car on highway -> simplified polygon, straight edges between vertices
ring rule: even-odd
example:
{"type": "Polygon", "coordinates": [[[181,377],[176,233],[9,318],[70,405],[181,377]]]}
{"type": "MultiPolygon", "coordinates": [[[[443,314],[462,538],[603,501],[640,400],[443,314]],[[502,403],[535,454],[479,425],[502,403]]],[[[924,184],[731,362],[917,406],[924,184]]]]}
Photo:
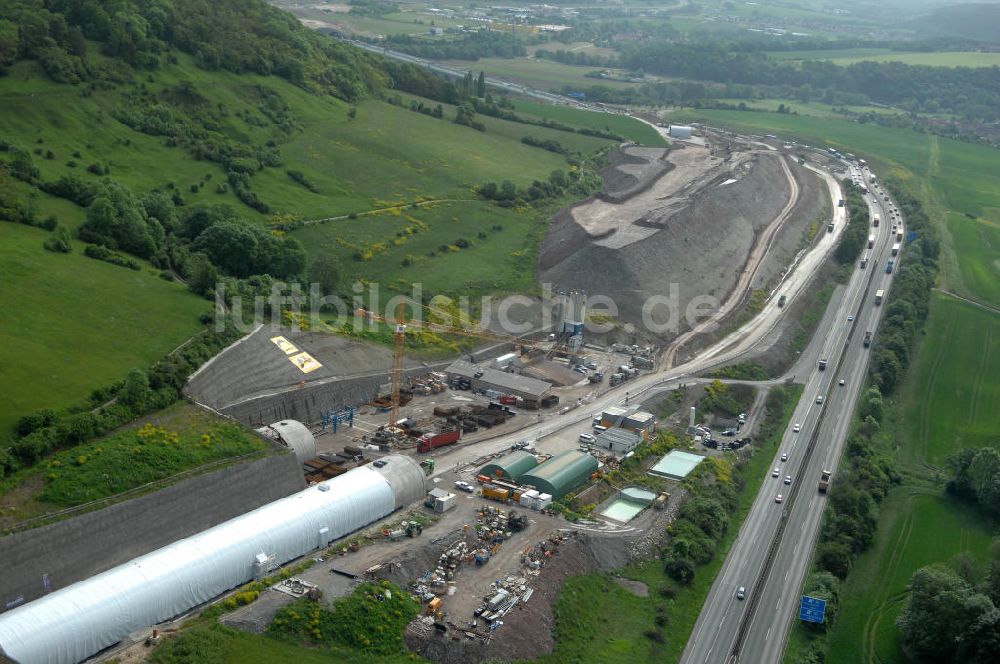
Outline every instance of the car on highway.
{"type": "Polygon", "coordinates": [[[579,442],[585,443],[592,444],[596,442],[596,437],[589,433],[581,433],[579,436],[579,442]]]}
{"type": "Polygon", "coordinates": [[[474,487],[469,483],[465,481],[456,481],[454,484],[456,488],[464,492],[471,493],[474,491],[474,487]]]}
{"type": "Polygon", "coordinates": [[[783,501],[783,495],[778,493],[775,497],[775,503],[782,503],[783,501]]]}
{"type": "Polygon", "coordinates": [[[784,484],[789,485],[792,483],[792,476],[790,475],[786,475],[784,479],[784,484]]]}
{"type": "Polygon", "coordinates": [[[800,432],[801,428],[801,424],[797,423],[793,425],[793,433],[797,433],[800,432]]]}
{"type": "Polygon", "coordinates": [[[841,378],[839,381],[839,385],[841,386],[845,386],[846,382],[845,379],[841,378]]]}
{"type": "Polygon", "coordinates": [[[824,400],[824,396],[822,395],[818,395],[816,398],[816,404],[822,404],[824,400]]]}
{"type": "Polygon", "coordinates": [[[777,467],[775,467],[772,472],[772,477],[779,477],[780,475],[780,469],[777,467]]]}
{"type": "Polygon", "coordinates": [[[854,316],[853,315],[849,315],[847,318],[848,323],[849,322],[853,322],[854,318],[854,316]]]}
{"type": "Polygon", "coordinates": [[[739,587],[736,593],[736,599],[741,600],[745,599],[746,592],[744,587],[740,586],[742,587],[739,587]]]}
{"type": "Polygon", "coordinates": [[[788,459],[788,454],[787,452],[783,452],[781,456],[781,460],[782,462],[786,462],[788,459]]]}

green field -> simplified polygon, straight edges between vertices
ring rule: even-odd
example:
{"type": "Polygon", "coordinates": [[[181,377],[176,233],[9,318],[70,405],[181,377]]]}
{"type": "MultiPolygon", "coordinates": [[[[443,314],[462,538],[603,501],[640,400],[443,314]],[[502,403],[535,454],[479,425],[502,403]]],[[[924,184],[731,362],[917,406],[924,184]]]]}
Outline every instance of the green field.
{"type": "Polygon", "coordinates": [[[920,467],[945,468],[947,457],[961,448],[997,444],[1000,428],[1000,380],[1000,313],[988,311],[941,294],[934,294],[924,341],[900,397],[902,417],[897,427],[907,445],[900,447],[900,458],[907,464],[920,467]]]}
{"type": "Polygon", "coordinates": [[[775,59],[797,61],[808,59],[831,61],[835,64],[844,66],[866,61],[889,62],[900,62],[911,65],[950,67],[990,67],[1000,65],[1000,53],[984,52],[901,52],[875,48],[856,48],[858,49],[803,51],[788,51],[770,52],[769,56],[775,59]]]}
{"type": "MultiPolygon", "coordinates": [[[[986,562],[991,541],[990,524],[968,505],[941,495],[939,488],[925,489],[907,487],[894,492],[882,505],[880,521],[873,548],[859,558],[842,588],[839,617],[829,636],[830,643],[835,645],[827,654],[827,664],[856,664],[860,662],[903,663],[911,661],[901,651],[896,637],[895,620],[906,601],[906,588],[914,571],[928,564],[946,561],[960,553],[971,552],[980,564],[986,562]]],[[[792,632],[791,647],[800,643],[800,629],[792,632]]]]}
{"type": "Polygon", "coordinates": [[[949,213],[946,218],[948,228],[958,258],[958,268],[961,279],[961,290],[972,297],[995,305],[1000,304],[1000,225],[995,221],[984,218],[972,219],[956,213],[949,213]]]}
{"type": "Polygon", "coordinates": [[[0,304],[5,312],[0,330],[0,382],[5,386],[0,408],[0,431],[6,432],[19,416],[42,407],[62,408],[83,400],[94,389],[118,381],[133,367],[145,368],[201,329],[197,316],[211,309],[211,304],[193,295],[180,285],[162,280],[147,266],[141,273],[81,256],[82,243],[73,242],[73,254],[56,254],[42,249],[42,243],[49,233],[39,229],[4,222],[0,224],[0,304]]]}
{"type": "Polygon", "coordinates": [[[340,259],[345,271],[353,279],[377,281],[385,294],[393,290],[409,292],[409,283],[420,283],[428,294],[453,294],[459,291],[526,291],[534,288],[534,268],[538,243],[545,226],[530,213],[494,207],[480,201],[457,201],[434,204],[416,209],[403,208],[377,215],[332,221],[306,227],[293,234],[313,251],[331,253],[340,259]],[[352,258],[358,250],[372,252],[364,261],[352,258]],[[462,238],[472,245],[464,249],[455,243],[462,238]]]}
{"type": "Polygon", "coordinates": [[[631,117],[614,113],[604,113],[588,111],[566,106],[557,106],[520,100],[516,102],[516,112],[534,117],[550,119],[556,122],[599,130],[608,130],[643,145],[664,146],[666,142],[656,129],[631,117]]]}

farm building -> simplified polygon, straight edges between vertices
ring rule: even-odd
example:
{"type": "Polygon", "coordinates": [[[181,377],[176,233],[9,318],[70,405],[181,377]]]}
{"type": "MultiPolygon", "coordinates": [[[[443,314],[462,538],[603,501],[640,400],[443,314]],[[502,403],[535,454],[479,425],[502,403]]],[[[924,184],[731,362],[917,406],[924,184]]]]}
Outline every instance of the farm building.
{"type": "Polygon", "coordinates": [[[22,663],[72,664],[83,661],[134,632],[181,614],[237,586],[270,573],[280,565],[364,527],[425,496],[425,476],[419,465],[407,456],[388,456],[383,467],[364,466],[276,501],[28,603],[0,614],[0,654],[22,663]]]}
{"type": "Polygon", "coordinates": [[[608,450],[615,454],[626,454],[636,448],[642,441],[642,436],[638,433],[624,429],[612,428],[597,435],[595,446],[603,450],[608,450]]]}
{"type": "Polygon", "coordinates": [[[524,485],[534,486],[539,492],[551,494],[554,500],[558,500],[588,480],[593,473],[599,469],[597,459],[588,454],[574,450],[570,450],[557,455],[521,476],[520,482],[524,485]]]}
{"type": "Polygon", "coordinates": [[[481,474],[491,477],[498,477],[518,481],[526,473],[532,470],[539,465],[535,456],[523,450],[518,450],[484,466],[481,470],[481,474]]]}
{"type": "Polygon", "coordinates": [[[457,360],[446,369],[449,379],[463,378],[468,379],[473,390],[493,390],[502,393],[521,397],[527,401],[539,402],[551,389],[551,384],[544,381],[529,377],[510,373],[491,368],[484,368],[463,360],[457,360]]]}

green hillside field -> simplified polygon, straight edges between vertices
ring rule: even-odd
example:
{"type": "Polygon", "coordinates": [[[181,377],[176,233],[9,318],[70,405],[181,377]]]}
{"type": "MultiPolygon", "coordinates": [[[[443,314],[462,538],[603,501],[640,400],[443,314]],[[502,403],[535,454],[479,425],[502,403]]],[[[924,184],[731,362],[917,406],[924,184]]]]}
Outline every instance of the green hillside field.
{"type": "MultiPolygon", "coordinates": [[[[572,171],[566,156],[522,143],[524,137],[557,142],[582,161],[616,144],[612,140],[481,116],[485,132],[453,123],[456,107],[445,103],[443,120],[409,110],[413,95],[403,95],[406,106],[391,105],[373,95],[354,104],[303,89],[277,77],[203,70],[185,53],[175,53],[176,62],[134,76],[132,82],[88,88],[51,82],[36,61],[19,60],[0,81],[0,140],[29,151],[41,181],[50,182],[68,174],[93,185],[110,178],[140,195],[155,189],[174,195],[180,211],[198,204],[227,204],[249,223],[267,228],[277,220],[310,220],[340,216],[343,220],[303,227],[292,234],[302,240],[308,259],[327,252],[338,258],[345,290],[355,278],[375,280],[407,292],[412,281],[438,292],[531,290],[535,255],[548,215],[571,198],[553,200],[540,207],[503,208],[476,197],[476,185],[509,180],[521,189],[557,170],[572,171]],[[246,145],[275,145],[282,164],[257,171],[251,188],[272,210],[264,214],[241,203],[228,186],[225,166],[196,157],[162,137],[138,131],[115,118],[142,91],[162,100],[186,99],[177,106],[216,110],[225,135],[246,145]],[[311,190],[287,175],[293,170],[305,175],[311,190]],[[352,257],[369,249],[372,256],[360,261],[352,257]]],[[[63,407],[120,378],[130,367],[144,367],[198,330],[197,316],[211,307],[176,284],[160,280],[147,262],[141,274],[81,257],[79,243],[70,257],[42,251],[43,231],[4,224],[3,270],[12,275],[1,284],[5,304],[21,305],[3,327],[9,339],[1,365],[9,384],[21,386],[0,412],[0,429],[6,430],[18,416],[40,407],[63,407]],[[103,309],[86,310],[85,302],[99,292],[103,309]]],[[[75,232],[87,217],[85,208],[16,183],[19,191],[31,200],[39,219],[54,215],[61,225],[75,232]]],[[[108,65],[113,62],[91,44],[92,61],[108,65]]]]}
{"type": "Polygon", "coordinates": [[[210,310],[212,305],[178,284],[165,282],[148,268],[138,272],[81,256],[83,244],[74,241],[72,254],[56,254],[41,248],[49,232],[17,224],[0,223],[0,305],[4,312],[4,322],[0,329],[0,381],[5,387],[0,406],[0,430],[7,431],[19,416],[43,407],[62,408],[83,400],[92,390],[120,380],[131,368],[148,366],[202,328],[197,317],[210,310]]]}

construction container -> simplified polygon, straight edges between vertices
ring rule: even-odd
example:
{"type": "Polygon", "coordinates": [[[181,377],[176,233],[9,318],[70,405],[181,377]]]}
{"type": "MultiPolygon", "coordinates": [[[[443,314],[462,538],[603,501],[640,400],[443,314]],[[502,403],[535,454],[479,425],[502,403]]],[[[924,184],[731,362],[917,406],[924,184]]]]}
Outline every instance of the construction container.
{"type": "Polygon", "coordinates": [[[536,505],[535,509],[542,510],[546,508],[551,505],[552,501],[552,495],[545,493],[540,493],[537,498],[536,505]]]}
{"type": "Polygon", "coordinates": [[[434,614],[441,608],[442,602],[440,598],[435,596],[428,602],[426,610],[427,614],[431,615],[434,614]]]}
{"type": "Polygon", "coordinates": [[[521,495],[520,500],[521,506],[533,509],[537,509],[537,503],[539,496],[539,492],[533,489],[525,492],[521,495]]]}
{"type": "Polygon", "coordinates": [[[453,508],[457,505],[455,495],[450,493],[445,497],[440,497],[435,499],[433,507],[434,512],[443,513],[453,508]]]}
{"type": "Polygon", "coordinates": [[[506,501],[510,496],[510,492],[508,489],[504,489],[491,485],[484,485],[482,492],[483,497],[486,498],[501,501],[506,501]]]}

